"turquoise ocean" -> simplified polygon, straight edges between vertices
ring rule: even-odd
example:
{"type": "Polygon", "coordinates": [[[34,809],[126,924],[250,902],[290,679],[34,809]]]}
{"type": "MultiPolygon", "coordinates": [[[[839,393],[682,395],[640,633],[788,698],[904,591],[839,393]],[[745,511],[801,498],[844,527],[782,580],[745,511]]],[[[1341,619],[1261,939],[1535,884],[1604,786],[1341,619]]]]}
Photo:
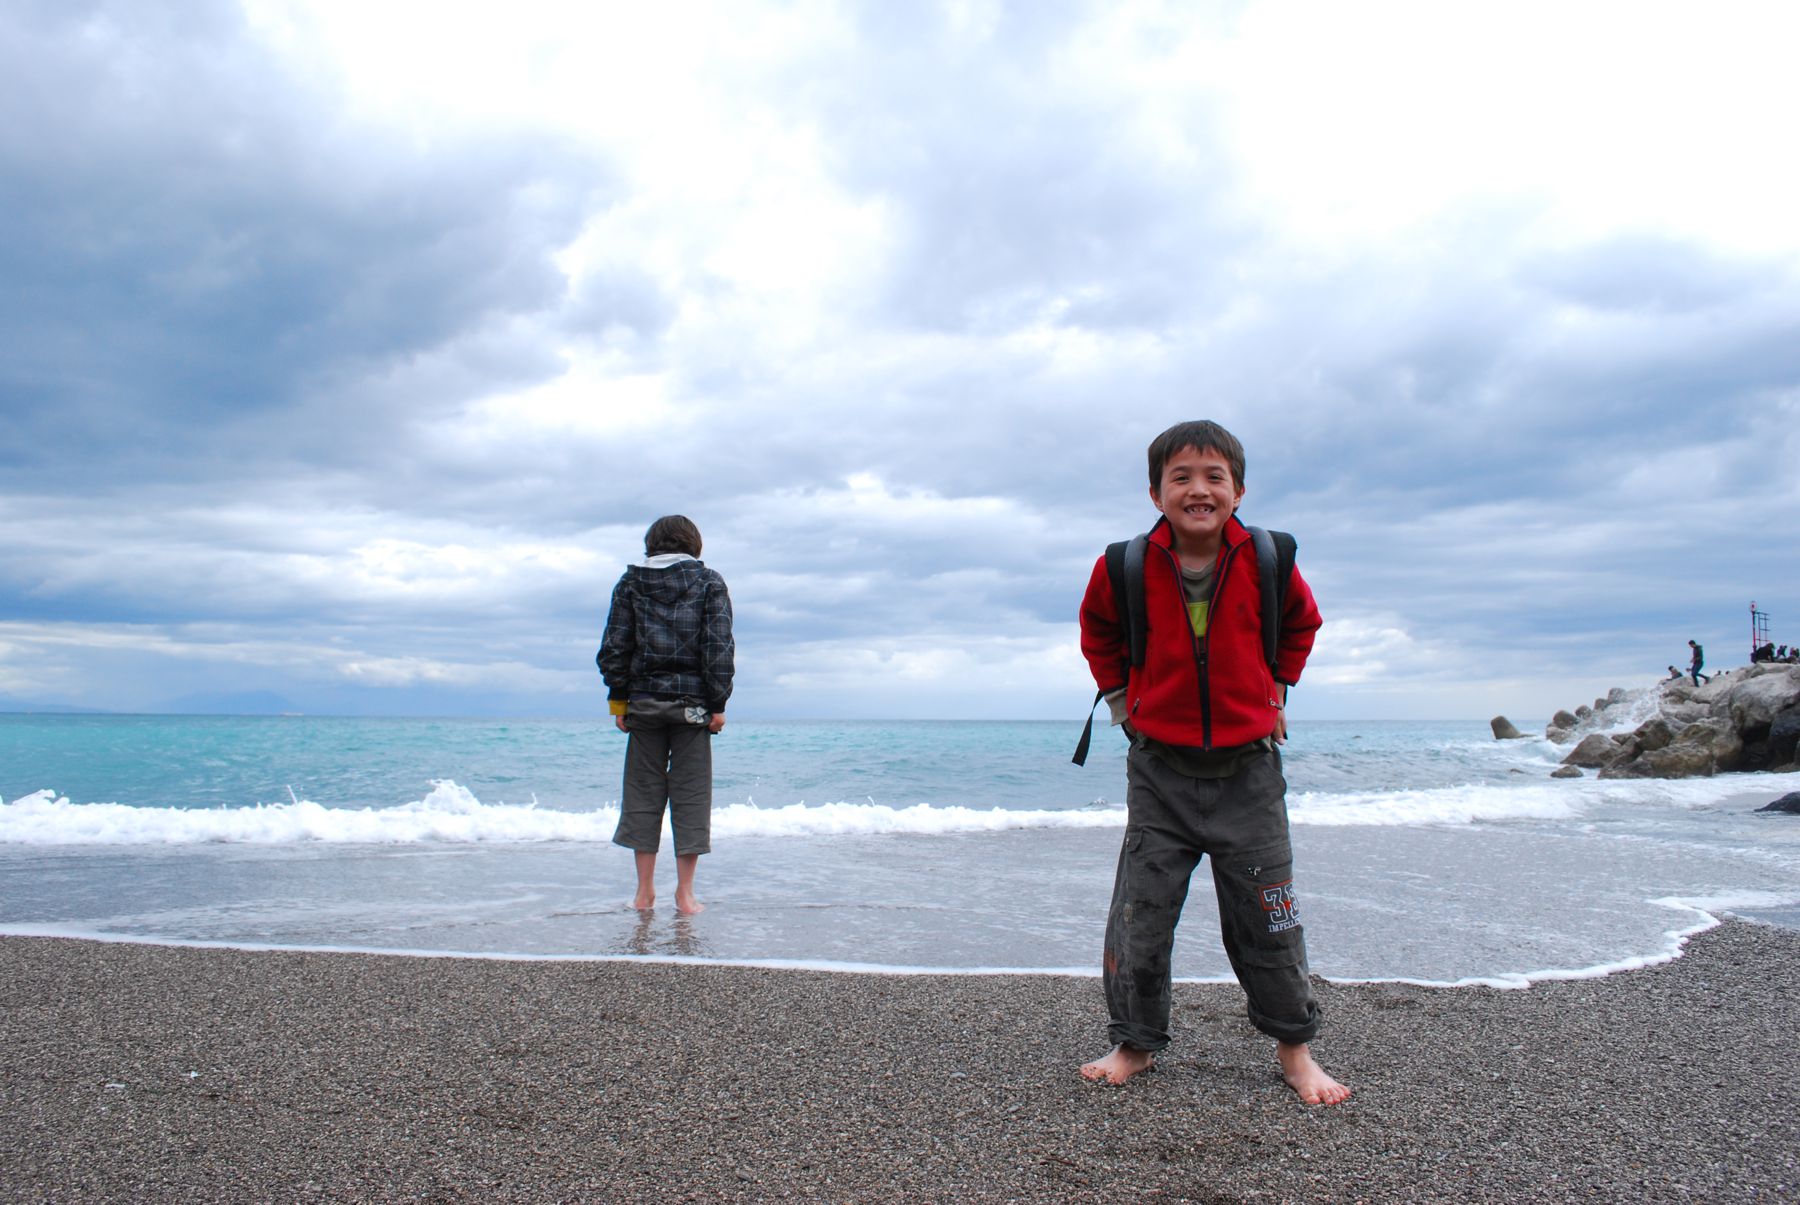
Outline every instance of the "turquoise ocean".
{"type": "MultiPolygon", "coordinates": [[[[0,932],[194,943],[520,957],[628,957],[895,970],[1095,972],[1124,812],[1124,738],[1102,730],[1085,769],[1068,761],[1079,726],[1068,722],[733,721],[715,743],[714,851],[700,862],[701,915],[674,914],[672,854],[664,838],[660,907],[647,915],[631,910],[632,856],[612,844],[625,739],[605,719],[533,720],[69,715],[0,715],[0,932]]],[[[1600,974],[1671,957],[1682,937],[1727,912],[1800,927],[1800,818],[1754,810],[1800,781],[1766,773],[1684,781],[1550,779],[1562,750],[1540,739],[1496,743],[1481,722],[1299,722],[1284,752],[1299,898],[1314,971],[1332,978],[1519,984],[1535,978],[1600,974]]],[[[1177,941],[1178,976],[1228,978],[1203,867],[1177,941]]]]}

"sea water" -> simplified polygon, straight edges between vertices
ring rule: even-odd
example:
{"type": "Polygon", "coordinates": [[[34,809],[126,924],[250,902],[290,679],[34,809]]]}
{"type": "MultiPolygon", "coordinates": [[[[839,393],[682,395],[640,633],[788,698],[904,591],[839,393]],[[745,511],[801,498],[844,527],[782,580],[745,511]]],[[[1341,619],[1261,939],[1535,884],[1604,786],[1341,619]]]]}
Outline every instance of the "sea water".
{"type": "MultiPolygon", "coordinates": [[[[612,844],[625,740],[607,720],[362,719],[311,717],[0,716],[0,930],[164,941],[534,957],[645,957],[880,969],[1095,971],[1124,816],[1124,742],[1103,731],[1085,769],[1069,763],[1076,725],[1032,722],[733,722],[715,742],[714,851],[700,861],[701,915],[674,914],[672,852],[665,837],[656,910],[632,910],[632,856],[612,844]]],[[[1334,978],[1518,984],[1540,977],[1596,974],[1670,957],[1683,936],[1725,912],[1800,925],[1800,818],[1754,810],[1800,781],[1766,773],[1680,781],[1549,778],[1564,750],[1540,739],[1498,742],[1477,722],[1300,722],[1283,752],[1299,894],[1313,971],[1334,978]]],[[[1176,972],[1186,978],[1228,978],[1203,868],[1178,935],[1176,972]]]]}

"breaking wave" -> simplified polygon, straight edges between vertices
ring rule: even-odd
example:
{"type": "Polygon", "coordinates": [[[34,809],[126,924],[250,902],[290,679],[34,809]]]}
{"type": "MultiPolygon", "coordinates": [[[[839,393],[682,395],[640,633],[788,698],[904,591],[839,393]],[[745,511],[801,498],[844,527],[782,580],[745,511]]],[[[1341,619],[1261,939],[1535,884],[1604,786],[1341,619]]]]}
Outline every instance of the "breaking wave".
{"type": "MultiPolygon", "coordinates": [[[[577,812],[530,804],[485,803],[454,781],[442,780],[422,799],[388,807],[338,807],[305,800],[237,807],[190,808],[73,802],[46,789],[0,804],[0,844],[28,845],[337,844],[457,844],[610,841],[618,815],[616,805],[577,812]]],[[[1741,787],[1716,780],[1584,782],[1473,784],[1409,790],[1292,792],[1289,796],[1290,819],[1297,825],[1460,825],[1511,820],[1576,818],[1596,803],[1639,800],[1683,807],[1709,806],[1741,787]]],[[[979,808],[921,803],[898,807],[868,801],[760,807],[752,802],[715,805],[712,824],[714,836],[774,838],[893,834],[936,835],[1026,829],[1081,829],[1123,827],[1126,811],[1116,804],[1066,809],[979,808]]]]}

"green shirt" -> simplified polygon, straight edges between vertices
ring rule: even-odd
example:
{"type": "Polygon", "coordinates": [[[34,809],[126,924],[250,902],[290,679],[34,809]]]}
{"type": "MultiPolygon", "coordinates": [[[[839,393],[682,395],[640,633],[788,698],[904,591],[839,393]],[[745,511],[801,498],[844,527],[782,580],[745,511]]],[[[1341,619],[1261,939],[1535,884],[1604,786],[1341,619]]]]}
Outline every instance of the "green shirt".
{"type": "Polygon", "coordinates": [[[1206,634],[1210,604],[1214,591],[1215,565],[1209,562],[1203,569],[1180,568],[1181,581],[1193,634],[1198,638],[1206,634]]]}
{"type": "MultiPolygon", "coordinates": [[[[1268,737],[1245,745],[1209,750],[1188,746],[1171,745],[1134,733],[1134,741],[1178,773],[1194,778],[1218,779],[1233,776],[1248,759],[1271,748],[1272,744],[1268,737]]],[[[1215,585],[1215,564],[1210,562],[1202,568],[1191,569],[1184,565],[1180,567],[1180,577],[1192,630],[1195,638],[1203,638],[1207,631],[1210,607],[1215,585]]]]}

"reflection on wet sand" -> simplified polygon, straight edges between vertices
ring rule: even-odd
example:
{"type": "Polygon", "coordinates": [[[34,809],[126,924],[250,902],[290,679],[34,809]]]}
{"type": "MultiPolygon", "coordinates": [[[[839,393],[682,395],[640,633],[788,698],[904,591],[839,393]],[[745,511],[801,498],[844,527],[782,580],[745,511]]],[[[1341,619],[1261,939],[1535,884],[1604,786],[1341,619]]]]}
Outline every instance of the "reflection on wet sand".
{"type": "Polygon", "coordinates": [[[635,955],[673,955],[687,957],[713,957],[710,948],[695,931],[695,917],[675,912],[665,926],[659,926],[657,912],[653,909],[639,911],[635,925],[626,942],[626,952],[635,955]]]}

